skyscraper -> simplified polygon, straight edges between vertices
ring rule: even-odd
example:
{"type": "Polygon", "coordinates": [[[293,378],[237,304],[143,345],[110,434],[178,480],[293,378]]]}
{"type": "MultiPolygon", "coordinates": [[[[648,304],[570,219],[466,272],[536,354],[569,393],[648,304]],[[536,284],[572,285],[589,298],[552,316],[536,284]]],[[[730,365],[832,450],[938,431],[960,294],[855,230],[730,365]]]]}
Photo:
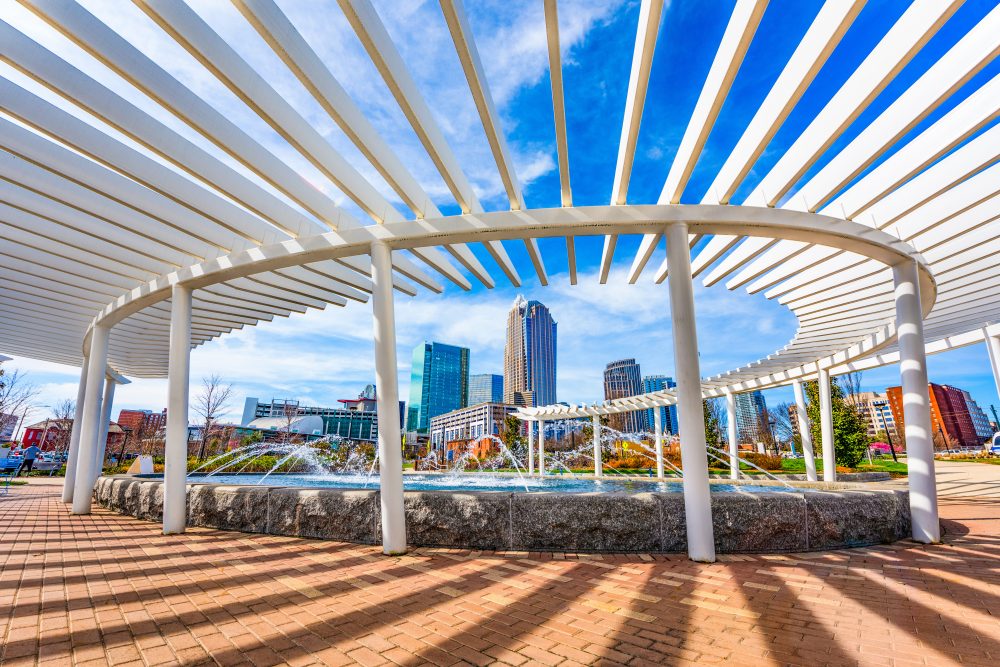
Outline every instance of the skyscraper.
{"type": "Polygon", "coordinates": [[[469,376],[468,406],[473,406],[482,403],[503,403],[503,376],[496,374],[477,374],[469,376]]]}
{"type": "Polygon", "coordinates": [[[415,347],[412,355],[409,404],[407,414],[407,430],[426,434],[432,417],[467,406],[468,397],[469,371],[469,349],[435,342],[424,342],[415,347]]]}
{"type": "Polygon", "coordinates": [[[737,431],[739,440],[742,443],[756,443],[764,440],[761,430],[763,426],[761,416],[766,410],[766,402],[761,391],[753,391],[735,394],[737,431]]]}
{"type": "MultiPolygon", "coordinates": [[[[640,367],[633,358],[610,362],[606,367],[604,374],[604,391],[606,400],[635,396],[643,393],[643,385],[640,367]]],[[[609,415],[610,426],[616,430],[628,433],[642,432],[648,430],[646,410],[628,412],[609,415]]]]}
{"type": "MultiPolygon", "coordinates": [[[[671,377],[662,375],[643,376],[642,383],[642,393],[648,393],[660,391],[676,387],[676,383],[671,377]]],[[[679,431],[676,405],[659,407],[663,432],[676,435],[679,431]]],[[[647,428],[653,428],[655,423],[654,408],[646,410],[646,418],[647,428]]]]}
{"type": "Polygon", "coordinates": [[[507,335],[504,356],[504,402],[509,404],[533,406],[549,405],[556,403],[556,351],[557,325],[547,307],[537,301],[529,301],[519,294],[508,314],[507,325],[507,335]]]}

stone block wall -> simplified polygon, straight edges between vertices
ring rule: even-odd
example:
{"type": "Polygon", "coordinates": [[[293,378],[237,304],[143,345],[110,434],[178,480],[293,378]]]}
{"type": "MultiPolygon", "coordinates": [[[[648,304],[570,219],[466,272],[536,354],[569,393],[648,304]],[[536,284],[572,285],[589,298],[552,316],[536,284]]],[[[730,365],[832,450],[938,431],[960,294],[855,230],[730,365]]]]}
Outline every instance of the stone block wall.
{"type": "MultiPolygon", "coordinates": [[[[686,551],[686,534],[682,493],[590,494],[416,491],[404,493],[408,541],[413,546],[440,546],[487,550],[519,550],[664,553],[686,551]]],[[[719,553],[788,552],[831,549],[892,542],[910,535],[908,493],[896,490],[851,490],[796,493],[713,492],[712,503],[716,548],[719,553]]],[[[359,490],[201,484],[188,484],[188,525],[377,545],[381,540],[379,491],[359,490]]],[[[162,521],[162,481],[130,477],[101,477],[94,492],[97,502],[111,510],[151,521],[162,521]]]]}

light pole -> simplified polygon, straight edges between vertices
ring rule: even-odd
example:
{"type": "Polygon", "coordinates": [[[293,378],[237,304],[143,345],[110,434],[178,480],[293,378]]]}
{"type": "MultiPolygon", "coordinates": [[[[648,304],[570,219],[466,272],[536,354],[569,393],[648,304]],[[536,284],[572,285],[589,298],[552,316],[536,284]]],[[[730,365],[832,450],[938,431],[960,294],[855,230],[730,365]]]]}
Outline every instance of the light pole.
{"type": "Polygon", "coordinates": [[[776,436],[775,429],[776,421],[774,417],[768,414],[767,420],[768,422],[770,433],[776,456],[780,456],[780,451],[777,437],[776,436]]]}
{"type": "Polygon", "coordinates": [[[880,405],[879,408],[880,415],[882,416],[884,429],[886,433],[888,443],[892,457],[894,462],[898,463],[898,461],[894,447],[889,429],[888,423],[885,417],[884,411],[886,407],[885,405],[880,405]]]}

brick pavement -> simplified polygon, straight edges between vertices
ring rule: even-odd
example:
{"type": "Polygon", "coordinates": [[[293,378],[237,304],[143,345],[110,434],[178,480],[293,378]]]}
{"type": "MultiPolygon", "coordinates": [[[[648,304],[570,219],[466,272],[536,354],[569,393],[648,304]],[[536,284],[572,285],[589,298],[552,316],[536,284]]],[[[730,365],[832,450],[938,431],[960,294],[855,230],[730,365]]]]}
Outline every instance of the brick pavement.
{"type": "Polygon", "coordinates": [[[195,529],[182,536],[163,537],[156,525],[97,509],[90,517],[69,517],[55,486],[33,483],[0,500],[0,664],[155,665],[177,664],[416,665],[740,664],[751,665],[998,665],[1000,653],[1000,504],[994,499],[946,499],[941,503],[948,533],[945,544],[927,547],[910,544],[784,556],[729,556],[712,565],[692,563],[682,556],[491,553],[421,549],[401,558],[383,558],[375,548],[320,541],[195,529]]]}

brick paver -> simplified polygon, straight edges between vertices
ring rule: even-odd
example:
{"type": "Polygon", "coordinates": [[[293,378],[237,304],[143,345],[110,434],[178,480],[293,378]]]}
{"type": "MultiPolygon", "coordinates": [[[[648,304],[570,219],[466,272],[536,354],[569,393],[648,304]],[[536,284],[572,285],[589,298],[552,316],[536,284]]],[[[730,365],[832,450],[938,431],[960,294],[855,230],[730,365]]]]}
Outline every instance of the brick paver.
{"type": "Polygon", "coordinates": [[[320,541],[195,529],[181,536],[161,536],[157,525],[96,509],[91,516],[70,517],[54,485],[32,483],[0,498],[0,662],[4,665],[166,665],[171,664],[420,665],[737,664],[754,665],[1000,665],[1000,501],[991,497],[943,499],[946,543],[928,547],[907,543],[862,549],[792,555],[724,556],[715,565],[692,563],[682,556],[497,553],[420,549],[398,558],[382,557],[375,548],[320,541]]]}

